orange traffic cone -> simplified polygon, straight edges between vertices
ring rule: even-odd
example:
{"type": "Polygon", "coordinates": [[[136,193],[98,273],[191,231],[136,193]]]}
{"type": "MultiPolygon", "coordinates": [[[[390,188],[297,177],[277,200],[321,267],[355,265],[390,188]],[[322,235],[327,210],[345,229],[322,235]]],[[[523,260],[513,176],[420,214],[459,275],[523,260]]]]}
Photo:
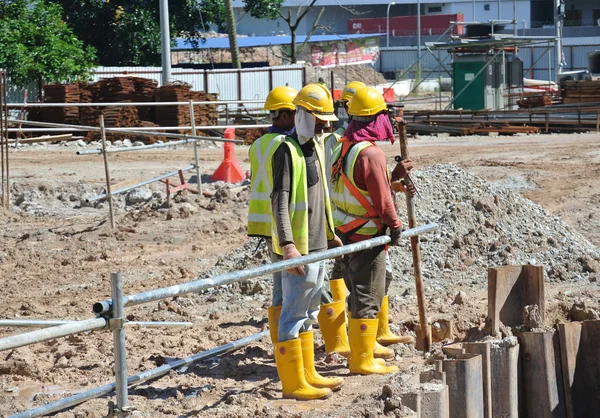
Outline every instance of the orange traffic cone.
{"type": "MultiPolygon", "coordinates": [[[[224,145],[224,158],[221,164],[217,169],[212,176],[212,181],[223,181],[229,183],[236,183],[240,182],[246,178],[245,174],[235,157],[234,152],[234,143],[226,142],[224,145]]],[[[235,139],[235,132],[234,128],[227,128],[224,133],[224,137],[227,139],[235,139]]]]}

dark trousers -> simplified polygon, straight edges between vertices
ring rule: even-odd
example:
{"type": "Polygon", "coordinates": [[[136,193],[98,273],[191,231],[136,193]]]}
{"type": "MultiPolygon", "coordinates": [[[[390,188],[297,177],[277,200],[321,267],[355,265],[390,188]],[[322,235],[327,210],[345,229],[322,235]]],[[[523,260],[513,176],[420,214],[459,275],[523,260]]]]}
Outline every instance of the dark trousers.
{"type": "MultiPolygon", "coordinates": [[[[389,285],[388,276],[386,272],[386,257],[385,246],[377,247],[349,254],[343,257],[340,261],[336,261],[332,272],[331,279],[343,277],[350,292],[348,304],[351,314],[351,318],[364,318],[371,319],[376,318],[377,314],[380,310],[383,298],[389,285]]],[[[346,245],[351,242],[345,242],[346,245]]]]}

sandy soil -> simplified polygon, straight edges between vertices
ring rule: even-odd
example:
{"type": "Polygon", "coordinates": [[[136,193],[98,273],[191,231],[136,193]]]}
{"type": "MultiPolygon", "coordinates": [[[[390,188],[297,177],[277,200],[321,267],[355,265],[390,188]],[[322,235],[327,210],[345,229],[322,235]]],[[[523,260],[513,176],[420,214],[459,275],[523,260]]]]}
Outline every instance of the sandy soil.
{"type": "MultiPolygon", "coordinates": [[[[104,176],[101,156],[75,156],[76,147],[26,147],[11,153],[11,173],[17,191],[49,196],[47,206],[0,213],[0,274],[4,291],[0,295],[0,318],[78,319],[91,318],[91,303],[110,297],[110,273],[120,271],[124,276],[126,294],[162,287],[264,262],[264,256],[246,236],[247,190],[211,200],[186,192],[176,199],[171,209],[153,206],[117,207],[117,230],[110,230],[107,206],[76,208],[63,203],[73,194],[100,192],[104,176]]],[[[451,162],[486,179],[510,187],[559,216],[595,244],[600,246],[600,135],[580,135],[444,138],[424,137],[411,140],[412,157],[417,166],[451,162]]],[[[381,402],[377,398],[389,376],[347,376],[345,388],[326,401],[303,403],[282,401],[270,344],[266,339],[228,355],[211,359],[130,390],[130,402],[136,416],[152,417],[173,416],[237,417],[258,416],[383,416],[381,402]]],[[[193,328],[127,328],[128,372],[132,374],[156,367],[171,358],[184,357],[266,329],[266,310],[270,301],[268,280],[219,288],[125,310],[129,320],[193,321],[193,328]]],[[[106,331],[70,337],[0,353],[0,415],[5,416],[113,381],[112,335],[106,331]]],[[[192,148],[111,155],[112,182],[121,183],[147,178],[181,167],[192,161],[192,148]]],[[[476,286],[457,288],[445,295],[429,295],[432,317],[441,312],[456,318],[459,337],[484,324],[486,313],[486,288],[476,286]],[[455,294],[462,289],[469,295],[466,305],[452,305],[455,294]]],[[[558,307],[563,299],[573,300],[581,295],[598,299],[598,286],[589,283],[548,285],[550,322],[565,316],[558,307]]],[[[109,397],[96,399],[56,415],[62,417],[99,417],[106,414],[109,397]]],[[[413,348],[397,346],[396,364],[409,375],[426,362],[413,348]]],[[[416,306],[392,300],[394,326],[417,321],[416,306]]],[[[202,173],[209,174],[218,166],[223,151],[218,148],[202,149],[202,173]]],[[[347,375],[343,362],[326,363],[321,347],[316,353],[322,373],[347,375]]],[[[236,154],[244,169],[249,168],[246,147],[237,147],[236,154]]],[[[390,158],[398,152],[397,144],[382,146],[390,158]]],[[[406,290],[406,282],[392,286],[393,296],[406,290]]],[[[25,330],[0,328],[0,337],[25,330]]],[[[163,185],[152,187],[157,194],[163,185]]]]}

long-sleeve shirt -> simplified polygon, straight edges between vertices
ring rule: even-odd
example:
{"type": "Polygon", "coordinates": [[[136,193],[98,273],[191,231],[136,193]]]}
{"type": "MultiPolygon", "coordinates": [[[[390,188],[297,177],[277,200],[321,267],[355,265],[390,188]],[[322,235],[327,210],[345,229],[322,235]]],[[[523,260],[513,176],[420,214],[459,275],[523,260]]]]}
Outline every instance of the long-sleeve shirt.
{"type": "MultiPolygon", "coordinates": [[[[388,177],[388,172],[387,163],[383,151],[377,146],[369,146],[360,152],[355,163],[354,174],[354,182],[359,188],[368,192],[376,212],[383,223],[393,229],[401,228],[401,222],[397,215],[395,204],[392,198],[392,193],[388,177]]],[[[363,239],[372,238],[356,234],[349,238],[354,241],[359,241],[363,239]]]]}
{"type": "MultiPolygon", "coordinates": [[[[309,252],[322,250],[327,248],[327,227],[323,181],[315,148],[316,143],[312,139],[300,147],[304,155],[306,166],[307,195],[308,205],[308,232],[309,252]]],[[[274,184],[271,200],[271,205],[277,228],[278,239],[281,246],[294,242],[289,214],[289,210],[292,170],[291,158],[288,146],[280,146],[275,153],[273,159],[273,174],[274,184]]]]}

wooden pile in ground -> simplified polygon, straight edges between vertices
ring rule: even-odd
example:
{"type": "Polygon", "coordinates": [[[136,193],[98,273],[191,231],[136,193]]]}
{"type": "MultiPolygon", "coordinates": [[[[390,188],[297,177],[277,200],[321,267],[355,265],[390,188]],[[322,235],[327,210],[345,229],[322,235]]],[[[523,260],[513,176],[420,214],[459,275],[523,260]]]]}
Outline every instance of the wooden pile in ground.
{"type": "Polygon", "coordinates": [[[596,103],[600,102],[600,80],[570,80],[561,82],[561,91],[563,99],[563,104],[590,103],[596,103]]]}
{"type": "MultiPolygon", "coordinates": [[[[80,98],[79,86],[77,83],[69,84],[63,84],[54,83],[43,86],[44,96],[44,102],[49,103],[78,103],[80,98]]],[[[66,107],[44,107],[41,113],[42,121],[51,123],[70,124],[77,124],[79,119],[79,107],[68,106],[66,107]]]]}

